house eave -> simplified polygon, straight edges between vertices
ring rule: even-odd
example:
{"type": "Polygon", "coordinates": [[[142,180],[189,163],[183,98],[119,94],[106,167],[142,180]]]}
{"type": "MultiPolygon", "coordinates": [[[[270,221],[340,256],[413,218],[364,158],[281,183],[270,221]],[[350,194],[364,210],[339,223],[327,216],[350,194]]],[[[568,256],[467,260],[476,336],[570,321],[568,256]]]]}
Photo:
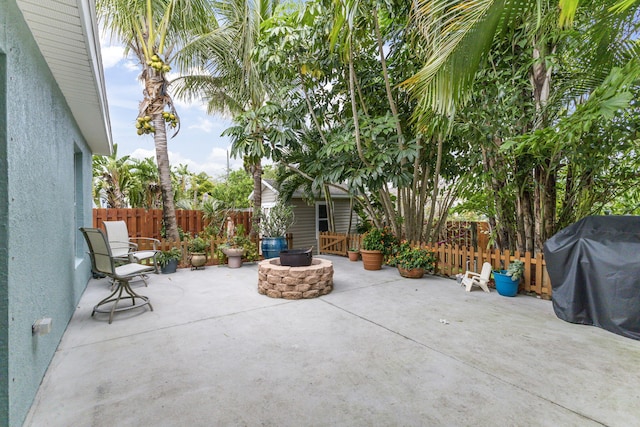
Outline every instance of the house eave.
{"type": "Polygon", "coordinates": [[[15,0],[21,11],[39,48],[68,104],[80,130],[92,151],[96,154],[112,154],[112,137],[108,109],[94,0],[15,0]]]}

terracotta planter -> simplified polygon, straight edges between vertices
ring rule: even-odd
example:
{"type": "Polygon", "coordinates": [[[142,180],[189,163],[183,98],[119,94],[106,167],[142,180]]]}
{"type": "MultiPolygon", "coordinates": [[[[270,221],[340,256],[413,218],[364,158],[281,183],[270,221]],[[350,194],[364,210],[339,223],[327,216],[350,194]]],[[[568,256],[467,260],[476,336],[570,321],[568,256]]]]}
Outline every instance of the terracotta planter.
{"type": "Polygon", "coordinates": [[[397,266],[399,273],[402,277],[409,278],[421,278],[423,277],[425,272],[423,268],[419,268],[405,269],[399,266],[398,267],[397,266]]]}
{"type": "Polygon", "coordinates": [[[382,266],[383,260],[383,253],[380,251],[372,251],[361,249],[360,252],[362,257],[363,265],[365,270],[380,270],[382,266]]]}
{"type": "Polygon", "coordinates": [[[358,261],[360,256],[360,253],[356,251],[348,251],[348,257],[350,261],[358,261]]]}

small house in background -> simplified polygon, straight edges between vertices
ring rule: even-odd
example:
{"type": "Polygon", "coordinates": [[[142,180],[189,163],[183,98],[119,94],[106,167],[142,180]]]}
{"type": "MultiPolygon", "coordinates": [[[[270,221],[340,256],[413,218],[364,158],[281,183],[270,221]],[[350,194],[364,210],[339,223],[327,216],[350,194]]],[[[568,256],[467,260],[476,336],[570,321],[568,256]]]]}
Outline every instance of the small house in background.
{"type": "MultiPolygon", "coordinates": [[[[293,195],[289,203],[293,208],[295,219],[295,223],[289,231],[293,236],[293,243],[295,248],[304,248],[313,247],[313,252],[317,255],[319,246],[319,232],[329,231],[329,222],[327,206],[327,200],[320,194],[313,203],[309,203],[304,199],[301,191],[297,190],[293,195]]],[[[359,216],[352,210],[351,194],[330,186],[330,192],[334,208],[335,232],[340,233],[354,233],[359,222],[359,216]],[[351,216],[351,230],[349,228],[351,216]]],[[[279,195],[276,182],[272,180],[262,179],[262,207],[266,212],[277,203],[279,195]]],[[[253,192],[249,197],[253,200],[253,192]]]]}

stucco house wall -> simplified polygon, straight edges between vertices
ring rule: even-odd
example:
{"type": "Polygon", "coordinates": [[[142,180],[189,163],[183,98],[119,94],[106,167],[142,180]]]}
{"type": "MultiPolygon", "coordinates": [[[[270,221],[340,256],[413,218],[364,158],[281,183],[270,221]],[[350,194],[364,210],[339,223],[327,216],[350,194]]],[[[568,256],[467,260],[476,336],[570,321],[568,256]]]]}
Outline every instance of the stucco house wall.
{"type": "MultiPolygon", "coordinates": [[[[0,425],[17,426],[22,424],[44,375],[90,276],[90,262],[78,227],[91,223],[91,160],[93,148],[88,143],[60,85],[15,0],[0,0],[0,277],[0,425]],[[41,318],[52,318],[51,333],[40,336],[32,334],[32,323],[41,318]]],[[[106,149],[110,151],[110,136],[103,133],[97,140],[108,141],[106,149]]],[[[98,122],[95,132],[100,134],[102,117],[95,117],[98,122]]]]}

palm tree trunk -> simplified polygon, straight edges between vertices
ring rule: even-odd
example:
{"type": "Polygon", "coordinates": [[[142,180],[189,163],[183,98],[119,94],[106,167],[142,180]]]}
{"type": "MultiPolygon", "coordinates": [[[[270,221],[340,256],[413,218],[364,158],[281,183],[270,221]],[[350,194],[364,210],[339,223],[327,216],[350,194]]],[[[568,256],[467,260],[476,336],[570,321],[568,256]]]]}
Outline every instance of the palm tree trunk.
{"type": "Polygon", "coordinates": [[[170,172],[170,165],[168,155],[166,127],[161,112],[156,112],[152,117],[155,129],[154,140],[156,152],[156,157],[163,204],[163,218],[165,229],[167,239],[177,241],[179,240],[179,236],[175,211],[174,197],[170,172]]]}

